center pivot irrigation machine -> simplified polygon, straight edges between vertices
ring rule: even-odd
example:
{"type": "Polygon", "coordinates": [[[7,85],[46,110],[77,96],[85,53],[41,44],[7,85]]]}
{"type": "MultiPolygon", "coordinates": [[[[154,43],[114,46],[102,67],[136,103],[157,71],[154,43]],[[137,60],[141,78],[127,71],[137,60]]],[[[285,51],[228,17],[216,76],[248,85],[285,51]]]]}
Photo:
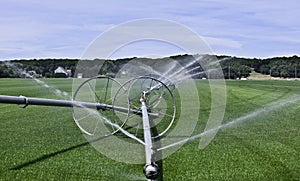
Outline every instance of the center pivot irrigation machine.
{"type": "Polygon", "coordinates": [[[36,98],[21,96],[0,96],[0,103],[17,104],[23,109],[29,105],[52,106],[71,107],[73,118],[80,130],[88,136],[93,136],[101,132],[102,136],[110,136],[115,135],[119,136],[124,135],[135,140],[144,145],[145,161],[145,165],[143,171],[147,179],[152,180],[156,180],[159,176],[162,181],[162,174],[160,174],[160,169],[156,161],[158,152],[159,144],[153,144],[153,140],[160,140],[172,126],[174,122],[176,113],[176,106],[173,94],[175,87],[173,83],[165,78],[156,78],[158,76],[150,75],[137,77],[126,81],[122,83],[121,78],[120,80],[104,76],[97,76],[92,78],[84,79],[73,95],[72,100],[61,100],[40,98],[36,98]],[[97,122],[101,119],[101,123],[97,122]]]}
{"type": "MultiPolygon", "coordinates": [[[[17,104],[22,108],[33,105],[71,107],[74,121],[92,146],[106,156],[119,162],[137,164],[145,164],[143,172],[148,180],[163,180],[162,160],[173,153],[186,142],[201,137],[199,148],[207,146],[216,134],[224,116],[226,101],[226,92],[223,72],[218,59],[211,55],[211,50],[200,37],[189,29],[177,23],[155,19],[147,19],[128,22],[113,28],[99,36],[85,51],[81,59],[77,64],[75,75],[82,78],[73,79],[72,100],[62,100],[39,98],[34,98],[22,96],[0,96],[0,103],[17,104]],[[125,46],[137,44],[140,50],[139,43],[143,44],[144,40],[150,40],[151,44],[155,42],[162,43],[187,53],[186,55],[160,59],[129,59],[123,63],[116,61],[115,66],[98,59],[97,57],[110,57],[114,55],[125,46]],[[199,121],[200,107],[199,91],[194,79],[207,79],[209,86],[208,96],[210,100],[207,104],[210,108],[206,126],[203,133],[191,136],[199,121]],[[101,74],[110,75],[115,77],[102,76],[101,74]],[[192,56],[187,54],[197,54],[192,56]]],[[[33,79],[40,84],[40,80],[33,79]]],[[[132,50],[137,51],[134,45],[132,50]]]]}

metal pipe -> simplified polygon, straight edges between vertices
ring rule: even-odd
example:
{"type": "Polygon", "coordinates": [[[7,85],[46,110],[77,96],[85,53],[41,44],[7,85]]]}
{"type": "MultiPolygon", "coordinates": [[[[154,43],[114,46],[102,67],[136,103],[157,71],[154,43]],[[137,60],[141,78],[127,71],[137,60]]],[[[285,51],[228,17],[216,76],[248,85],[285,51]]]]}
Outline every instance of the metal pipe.
{"type": "MultiPolygon", "coordinates": [[[[140,110],[131,109],[122,107],[115,106],[107,104],[97,103],[86,102],[67,100],[60,100],[52,99],[40,98],[36,98],[20,96],[12,96],[0,95],[0,103],[15,104],[24,105],[23,108],[28,106],[29,105],[53,106],[64,107],[74,107],[93,108],[107,110],[111,110],[113,109],[114,111],[127,113],[129,111],[134,114],[142,115],[142,111],[140,110]]],[[[159,117],[159,113],[148,113],[149,116],[154,117],[159,117]]]]}
{"type": "Polygon", "coordinates": [[[151,164],[152,160],[152,141],[150,129],[150,125],[149,120],[147,108],[145,102],[143,98],[141,98],[142,107],[141,105],[142,113],[143,129],[144,134],[145,150],[146,164],[151,164]]]}
{"type": "Polygon", "coordinates": [[[142,116],[143,129],[145,146],[145,161],[146,163],[144,169],[144,173],[148,181],[156,181],[156,180],[159,175],[159,169],[155,162],[153,162],[153,155],[154,155],[152,147],[153,147],[152,141],[150,122],[148,114],[147,107],[145,101],[145,96],[146,92],[144,90],[143,95],[140,100],[141,104],[142,116]]]}

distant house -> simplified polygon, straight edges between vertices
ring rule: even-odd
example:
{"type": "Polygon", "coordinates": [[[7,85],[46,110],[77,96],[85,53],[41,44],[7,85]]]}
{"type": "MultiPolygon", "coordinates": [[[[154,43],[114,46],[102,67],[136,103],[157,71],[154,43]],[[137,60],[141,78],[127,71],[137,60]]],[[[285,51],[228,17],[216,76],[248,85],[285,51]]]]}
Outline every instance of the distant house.
{"type": "Polygon", "coordinates": [[[63,75],[63,74],[67,77],[71,77],[72,75],[71,74],[71,70],[65,69],[63,67],[59,66],[56,70],[55,68],[54,75],[55,73],[56,77],[62,77],[60,76],[56,76],[59,75],[63,75]]]}
{"type": "Polygon", "coordinates": [[[65,69],[63,67],[59,66],[54,72],[55,74],[62,73],[66,74],[67,76],[67,73],[65,69]]]}

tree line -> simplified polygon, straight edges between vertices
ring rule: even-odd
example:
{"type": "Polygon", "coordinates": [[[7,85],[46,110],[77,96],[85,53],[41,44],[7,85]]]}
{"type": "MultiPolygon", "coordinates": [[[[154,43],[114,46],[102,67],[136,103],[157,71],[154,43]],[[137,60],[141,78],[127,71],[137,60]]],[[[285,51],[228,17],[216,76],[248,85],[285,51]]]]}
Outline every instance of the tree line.
{"type": "MultiPolygon", "coordinates": [[[[230,56],[225,56],[203,55],[200,60],[208,64],[211,63],[219,63],[223,72],[224,78],[228,79],[245,78],[250,76],[251,71],[257,72],[275,77],[280,77],[289,78],[300,77],[300,57],[296,56],[288,57],[276,57],[264,59],[254,58],[245,58],[230,56]]],[[[14,78],[23,77],[22,72],[26,72],[33,71],[43,77],[55,77],[54,70],[60,66],[71,71],[73,77],[76,77],[75,73],[77,64],[80,59],[29,59],[31,60],[21,59],[22,60],[0,61],[0,78],[14,78]]],[[[108,60],[96,59],[91,61],[101,62],[102,66],[98,73],[103,75],[107,75],[112,77],[116,75],[121,68],[127,63],[132,60],[151,66],[156,64],[160,61],[167,61],[170,59],[176,61],[184,67],[188,63],[195,59],[195,56],[187,55],[177,55],[158,59],[142,58],[136,58],[136,57],[113,60],[108,60]]],[[[196,63],[189,67],[190,73],[194,79],[207,78],[207,74],[196,74],[196,72],[200,72],[204,70],[201,65],[196,63]]]]}

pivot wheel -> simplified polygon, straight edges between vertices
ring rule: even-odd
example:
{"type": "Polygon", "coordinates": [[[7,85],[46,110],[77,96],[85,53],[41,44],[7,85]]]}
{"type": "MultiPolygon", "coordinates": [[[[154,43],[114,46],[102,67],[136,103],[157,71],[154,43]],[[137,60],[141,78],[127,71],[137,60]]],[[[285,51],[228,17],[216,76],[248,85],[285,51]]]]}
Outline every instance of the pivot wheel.
{"type": "MultiPolygon", "coordinates": [[[[87,108],[80,105],[73,106],[72,111],[73,118],[75,122],[82,132],[86,134],[91,136],[96,134],[106,135],[110,135],[116,133],[125,123],[121,121],[116,117],[113,104],[113,100],[114,96],[117,91],[121,95],[126,93],[126,90],[124,90],[120,83],[114,79],[109,77],[100,75],[98,76],[83,80],[80,86],[78,87],[73,96],[73,101],[95,103],[95,108],[87,108]],[[96,107],[96,104],[108,105],[108,107],[100,108],[100,109],[96,107]]],[[[127,115],[127,106],[123,110],[127,115]]],[[[127,105],[129,103],[124,103],[127,105]]]]}
{"type": "MultiPolygon", "coordinates": [[[[171,127],[174,121],[176,112],[176,106],[174,97],[172,92],[168,86],[160,80],[156,78],[148,76],[142,76],[137,78],[132,79],[123,84],[119,92],[118,90],[116,94],[113,103],[114,106],[119,106],[120,103],[128,102],[128,113],[123,117],[125,125],[123,125],[126,130],[140,138],[143,137],[143,128],[141,116],[141,103],[140,101],[142,95],[145,101],[148,113],[150,125],[152,130],[152,138],[156,138],[160,137],[166,133],[171,127]],[[125,95],[122,89],[127,90],[125,95]],[[127,101],[123,100],[127,98],[127,101]]],[[[115,115],[121,114],[116,112],[115,115]]]]}

